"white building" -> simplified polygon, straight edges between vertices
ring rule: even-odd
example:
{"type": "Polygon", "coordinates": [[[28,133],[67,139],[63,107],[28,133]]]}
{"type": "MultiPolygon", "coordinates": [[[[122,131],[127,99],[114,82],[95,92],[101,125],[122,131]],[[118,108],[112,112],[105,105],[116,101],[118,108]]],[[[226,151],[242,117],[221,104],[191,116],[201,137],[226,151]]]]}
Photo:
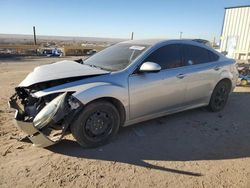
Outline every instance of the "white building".
{"type": "Polygon", "coordinates": [[[229,7],[225,8],[225,11],[223,24],[222,28],[221,39],[220,50],[221,52],[225,51],[229,54],[226,56],[233,58],[241,60],[246,60],[250,59],[250,5],[246,5],[248,6],[229,7]]]}

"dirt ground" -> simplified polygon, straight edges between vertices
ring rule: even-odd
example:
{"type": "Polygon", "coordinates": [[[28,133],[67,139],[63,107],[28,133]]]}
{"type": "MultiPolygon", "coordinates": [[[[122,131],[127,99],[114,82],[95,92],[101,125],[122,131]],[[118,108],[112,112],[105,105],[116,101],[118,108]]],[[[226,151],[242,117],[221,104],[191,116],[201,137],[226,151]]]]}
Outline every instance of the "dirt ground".
{"type": "Polygon", "coordinates": [[[237,87],[230,97],[227,105],[223,111],[218,113],[211,113],[203,109],[197,109],[176,114],[141,123],[137,125],[121,129],[118,135],[110,144],[94,149],[82,149],[70,136],[60,143],[46,149],[34,147],[31,143],[18,140],[25,135],[15,127],[12,120],[14,112],[8,108],[7,101],[10,95],[14,92],[14,88],[25,76],[29,72],[38,65],[57,61],[58,58],[18,59],[0,60],[0,168],[0,187],[108,187],[200,187],[204,188],[211,187],[250,187],[250,87],[237,87]]]}

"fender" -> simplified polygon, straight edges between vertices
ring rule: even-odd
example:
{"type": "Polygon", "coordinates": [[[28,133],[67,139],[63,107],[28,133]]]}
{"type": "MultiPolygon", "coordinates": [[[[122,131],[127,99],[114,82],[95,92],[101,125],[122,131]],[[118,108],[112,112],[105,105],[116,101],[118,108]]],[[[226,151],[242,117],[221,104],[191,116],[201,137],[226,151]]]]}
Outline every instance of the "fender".
{"type": "Polygon", "coordinates": [[[37,98],[38,98],[52,94],[56,93],[71,92],[76,92],[89,89],[90,88],[98,86],[98,85],[107,84],[106,82],[99,82],[87,83],[83,83],[79,81],[74,82],[70,83],[69,83],[53,87],[43,90],[37,92],[32,95],[37,98]]]}
{"type": "Polygon", "coordinates": [[[233,77],[233,76],[229,71],[225,70],[223,70],[220,74],[220,80],[219,81],[223,79],[228,79],[232,81],[233,77]]]}
{"type": "Polygon", "coordinates": [[[211,90],[209,91],[208,96],[206,100],[207,105],[208,104],[212,95],[213,92],[216,86],[221,80],[226,79],[230,80],[232,88],[231,89],[231,93],[236,86],[237,78],[237,76],[229,70],[228,71],[226,67],[226,69],[225,70],[224,65],[229,65],[233,63],[223,62],[219,65],[223,68],[220,71],[219,75],[218,73],[218,78],[215,80],[211,86],[211,90]]]}
{"type": "Polygon", "coordinates": [[[79,91],[78,91],[73,94],[72,95],[85,105],[90,102],[101,98],[109,97],[114,98],[120,101],[123,105],[125,109],[126,115],[126,119],[129,118],[129,99],[128,88],[118,85],[112,84],[114,83],[102,82],[97,82],[94,86],[90,87],[83,88],[79,91]]]}
{"type": "Polygon", "coordinates": [[[40,91],[37,92],[32,95],[37,98],[38,98],[52,94],[58,93],[69,92],[74,92],[72,95],[80,101],[84,105],[94,100],[106,97],[109,97],[114,98],[120,101],[123,105],[125,109],[126,113],[126,117],[128,117],[129,113],[129,105],[128,88],[124,87],[125,86],[118,85],[108,82],[95,82],[93,83],[89,83],[78,85],[74,85],[70,87],[55,87],[40,91]]]}
{"type": "Polygon", "coordinates": [[[220,80],[218,80],[218,82],[224,79],[226,79],[230,80],[231,84],[231,92],[233,91],[236,86],[238,77],[237,73],[232,72],[225,70],[223,70],[220,74],[220,80]]]}
{"type": "Polygon", "coordinates": [[[225,68],[227,69],[223,68],[221,71],[219,75],[219,80],[214,84],[214,88],[213,89],[216,87],[217,83],[218,83],[222,80],[225,79],[229,79],[231,82],[231,87],[232,85],[231,91],[233,91],[233,90],[236,86],[237,81],[238,77],[238,72],[235,66],[235,61],[233,60],[230,61],[225,61],[221,62],[221,66],[223,67],[227,67],[225,68]]]}

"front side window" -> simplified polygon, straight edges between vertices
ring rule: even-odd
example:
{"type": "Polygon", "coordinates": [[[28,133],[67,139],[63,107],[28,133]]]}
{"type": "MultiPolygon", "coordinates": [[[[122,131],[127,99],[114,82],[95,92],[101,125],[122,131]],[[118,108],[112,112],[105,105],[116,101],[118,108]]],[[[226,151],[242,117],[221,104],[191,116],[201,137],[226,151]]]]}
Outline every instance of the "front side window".
{"type": "Polygon", "coordinates": [[[96,54],[90,57],[84,61],[84,64],[110,71],[116,71],[121,70],[125,68],[135,60],[140,54],[146,50],[149,46],[145,45],[136,44],[124,43],[119,43],[103,50],[96,54]]]}
{"type": "Polygon", "coordinates": [[[178,44],[169,44],[171,45],[167,45],[158,49],[149,55],[144,61],[145,62],[152,62],[156,63],[160,65],[162,69],[166,69],[175,68],[182,66],[180,45],[178,44]]]}
{"type": "Polygon", "coordinates": [[[199,46],[188,45],[184,44],[186,45],[183,45],[184,50],[185,62],[186,65],[194,64],[201,64],[210,62],[215,61],[218,59],[218,56],[212,52],[204,48],[198,47],[199,46]]]}

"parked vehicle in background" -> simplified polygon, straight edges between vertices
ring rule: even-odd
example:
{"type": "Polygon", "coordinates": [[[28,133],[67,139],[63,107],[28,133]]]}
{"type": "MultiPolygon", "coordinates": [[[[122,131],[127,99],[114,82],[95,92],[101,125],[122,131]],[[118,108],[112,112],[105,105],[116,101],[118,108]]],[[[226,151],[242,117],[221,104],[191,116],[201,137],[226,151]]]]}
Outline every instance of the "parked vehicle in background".
{"type": "Polygon", "coordinates": [[[230,92],[235,88],[238,76],[235,61],[224,56],[203,43],[190,40],[135,40],[119,43],[103,50],[83,61],[63,61],[35,68],[16,88],[16,93],[11,97],[9,102],[11,107],[17,110],[15,117],[18,126],[29,135],[29,138],[35,145],[45,147],[60,141],[67,131],[71,132],[79,144],[84,147],[94,147],[104,144],[118,132],[120,126],[125,126],[181,111],[204,106],[214,112],[222,110],[226,104],[230,92]]]}
{"type": "Polygon", "coordinates": [[[96,52],[97,54],[97,50],[93,49],[88,51],[87,51],[86,55],[90,56],[95,54],[96,52]]]}
{"type": "Polygon", "coordinates": [[[54,48],[50,48],[52,49],[47,49],[43,50],[42,54],[49,57],[58,57],[62,55],[62,51],[60,49],[54,48]]]}

